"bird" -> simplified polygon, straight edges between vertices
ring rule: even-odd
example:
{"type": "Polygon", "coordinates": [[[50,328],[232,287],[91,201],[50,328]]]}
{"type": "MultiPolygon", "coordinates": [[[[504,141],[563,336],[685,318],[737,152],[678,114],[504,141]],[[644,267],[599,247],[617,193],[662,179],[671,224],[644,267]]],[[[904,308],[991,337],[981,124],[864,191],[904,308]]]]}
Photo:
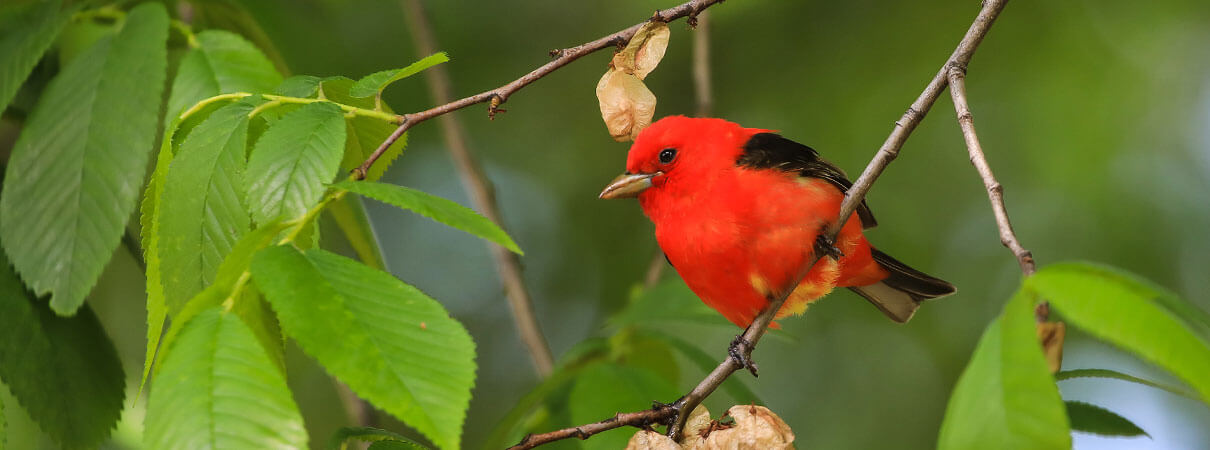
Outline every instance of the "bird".
{"type": "Polygon", "coordinates": [[[871,246],[863,232],[878,224],[864,199],[833,241],[824,232],[838,219],[843,198],[852,184],[841,169],[820,157],[817,151],[770,130],[745,127],[723,119],[668,116],[640,131],[628,153],[625,173],[614,179],[599,195],[600,199],[635,198],[655,226],[655,237],[666,258],[689,288],[707,305],[741,328],[748,327],[770,302],[791,291],[774,319],[802,314],[810,303],[843,286],[865,298],[894,322],[907,322],[924,300],[951,295],[957,290],[951,283],[916,270],[871,246]],[[825,253],[812,268],[805,268],[818,252],[825,253]]]}

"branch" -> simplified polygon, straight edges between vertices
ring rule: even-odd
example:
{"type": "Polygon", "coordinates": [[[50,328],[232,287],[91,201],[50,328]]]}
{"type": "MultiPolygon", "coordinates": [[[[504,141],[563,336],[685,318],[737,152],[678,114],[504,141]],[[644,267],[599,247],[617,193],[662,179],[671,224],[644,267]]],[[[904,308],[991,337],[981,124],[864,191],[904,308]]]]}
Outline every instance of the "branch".
{"type": "MultiPolygon", "coordinates": [[[[900,119],[864,171],[847,192],[837,220],[826,230],[825,235],[834,240],[879,175],[898,154],[903,144],[930,109],[947,85],[950,67],[966,67],[977,48],[1004,7],[1007,0],[985,0],[981,10],[951,56],[900,119]]],[[[672,405],[662,406],[650,412],[627,413],[656,418],[675,417],[675,422],[670,425],[668,435],[678,441],[688,413],[715,390],[729,375],[742,368],[741,362],[730,356],[725,359],[690,392],[672,405]]],[[[746,354],[751,352],[796,284],[787,292],[783,293],[769,304],[740,337],[740,351],[746,354]]],[[[616,419],[624,414],[604,421],[549,433],[527,437],[516,449],[533,448],[524,444],[535,442],[543,443],[574,436],[581,436],[575,429],[601,431],[631,424],[616,419]]],[[[822,255],[817,253],[806,267],[812,268],[822,255]]],[[[803,270],[796,279],[801,280],[809,270],[803,270]]]]}
{"type": "MultiPolygon", "coordinates": [[[[542,333],[535,316],[530,295],[523,278],[519,256],[493,242],[488,244],[501,279],[518,332],[530,355],[538,375],[545,379],[553,369],[553,356],[546,340],[542,333]]],[[[475,207],[503,230],[504,226],[490,181],[468,148],[464,132],[456,115],[442,115],[440,119],[443,136],[461,179],[475,207]]],[[[436,43],[424,9],[418,0],[405,0],[403,4],[419,55],[435,53],[436,43]]],[[[444,66],[438,65],[425,72],[435,103],[448,103],[452,97],[449,79],[444,66]]],[[[411,122],[412,118],[406,118],[404,124],[411,122]]]]}
{"type": "MultiPolygon", "coordinates": [[[[961,128],[970,159],[982,180],[987,191],[999,231],[1001,243],[1011,251],[1018,261],[1022,271],[1027,278],[1036,271],[1035,263],[1031,252],[1023,247],[1017,239],[1007,212],[1003,197],[1003,187],[996,179],[987,161],[978,138],[968,103],[965,85],[966,66],[953,65],[947,73],[958,122],[961,128]]],[[[1041,301],[1034,312],[1038,322],[1046,321],[1049,314],[1049,305],[1041,301]]]]}
{"type": "MultiPolygon", "coordinates": [[[[503,86],[468,97],[446,103],[424,111],[404,115],[402,123],[354,172],[356,179],[362,179],[377,159],[410,128],[424,121],[479,103],[489,103],[488,114],[493,119],[496,113],[506,111],[499,108],[513,93],[546,76],[558,69],[588,54],[628,42],[645,21],[625,29],[598,39],[575,47],[550,51],[554,59],[521,77],[503,86]]],[[[684,17],[694,17],[702,11],[711,6],[722,2],[722,0],[692,0],[675,7],[657,12],[648,20],[668,22],[684,17]]]]}

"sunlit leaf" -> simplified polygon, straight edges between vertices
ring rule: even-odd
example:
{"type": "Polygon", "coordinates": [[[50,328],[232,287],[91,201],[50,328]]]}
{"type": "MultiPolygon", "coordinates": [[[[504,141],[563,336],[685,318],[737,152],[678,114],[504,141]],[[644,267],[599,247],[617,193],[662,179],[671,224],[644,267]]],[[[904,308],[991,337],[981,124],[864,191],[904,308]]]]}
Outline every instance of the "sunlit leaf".
{"type": "Polygon", "coordinates": [[[1071,324],[1100,339],[1114,344],[1173,373],[1198,392],[1203,402],[1210,404],[1210,343],[1195,333],[1187,321],[1176,315],[1159,300],[1164,294],[1144,284],[1094,266],[1079,264],[1062,264],[1045,267],[1026,280],[1026,285],[1035,290],[1044,298],[1071,324]]]}
{"type": "Polygon", "coordinates": [[[1143,436],[1148,434],[1129,420],[1103,408],[1083,402],[1073,401],[1065,401],[1067,414],[1070,420],[1072,430],[1106,436],[1126,437],[1143,436]]]}
{"type": "Polygon", "coordinates": [[[200,47],[190,50],[182,59],[172,85],[166,113],[173,117],[201,100],[223,93],[245,92],[254,93],[269,93],[283,80],[281,76],[261,50],[237,34],[221,30],[206,30],[196,34],[200,47]]]}
{"type": "Polygon", "coordinates": [[[159,244],[159,202],[163,192],[164,183],[175,149],[173,139],[181,120],[175,119],[165,128],[153,173],[146,187],[140,209],[140,227],[141,245],[146,268],[146,277],[147,343],[145,351],[145,362],[137,393],[141,395],[151,370],[167,316],[167,308],[162,281],[162,274],[158,248],[159,244]]]}
{"type": "Polygon", "coordinates": [[[362,98],[374,96],[394,82],[418,73],[430,67],[449,61],[448,54],[441,52],[426,57],[403,68],[380,71],[363,77],[353,84],[349,90],[349,95],[356,98],[362,98]]]}
{"type": "Polygon", "coordinates": [[[1049,370],[1036,334],[1033,311],[1034,303],[1028,292],[1021,290],[1009,301],[1001,315],[985,330],[968,365],[960,377],[948,403],[938,442],[938,449],[1067,449],[1072,446],[1068,422],[1060,395],[1049,370]]]}
{"type": "Polygon", "coordinates": [[[412,211],[436,221],[498,244],[518,254],[523,254],[514,241],[506,233],[490,220],[467,208],[453,201],[402,186],[364,181],[345,181],[334,185],[335,188],[342,189],[395,206],[412,211]]]}
{"type": "Polygon", "coordinates": [[[461,430],[474,379],[474,344],[466,330],[438,303],[423,293],[388,274],[326,251],[313,249],[303,253],[289,245],[263,249],[254,259],[252,267],[253,278],[277,313],[283,330],[322,365],[359,395],[422,433],[441,448],[459,448],[461,430]]]}
{"type": "MultiPolygon", "coordinates": [[[[580,424],[600,421],[611,417],[618,412],[640,410],[650,408],[653,401],[672,401],[681,395],[673,385],[656,374],[644,369],[605,363],[599,363],[585,369],[577,379],[570,395],[571,419],[573,423],[580,424]]],[[[634,432],[630,429],[622,428],[601,433],[582,443],[585,449],[615,449],[624,448],[629,438],[634,432]]]]}
{"type": "Polygon", "coordinates": [[[15,144],[7,168],[0,205],[0,238],[19,275],[38,296],[51,295],[51,307],[59,314],[72,315],[84,301],[116,247],[136,201],[154,139],[166,66],[167,15],[161,3],[144,3],[129,11],[123,29],[116,36],[100,41],[63,70],[46,89],[15,144]]]}
{"type": "Polygon", "coordinates": [[[26,5],[18,6],[11,16],[6,14],[0,22],[0,112],[4,111],[11,100],[42,56],[54,41],[56,36],[71,16],[72,10],[61,11],[61,0],[47,0],[40,2],[31,2],[26,5]]]}
{"type": "Polygon", "coordinates": [[[152,386],[144,439],[147,448],[162,449],[236,448],[305,448],[308,440],[301,416],[282,373],[274,365],[246,324],[233,314],[211,307],[188,321],[176,342],[172,344],[152,386]]]}
{"type": "MultiPolygon", "coordinates": [[[[349,130],[347,135],[345,152],[341,162],[342,171],[348,172],[359,166],[394,132],[398,125],[375,118],[359,116],[347,119],[349,130]]],[[[373,99],[354,97],[348,94],[354,82],[346,77],[329,77],[322,81],[322,91],[325,97],[336,102],[361,108],[374,109],[376,105],[373,99]]],[[[384,152],[366,174],[366,180],[373,181],[379,180],[397,157],[401,155],[406,146],[408,136],[406,132],[384,152]]],[[[384,103],[381,108],[384,112],[393,113],[392,109],[384,103]]]]}
{"type": "Polygon", "coordinates": [[[248,187],[247,205],[255,222],[262,224],[279,217],[292,218],[301,216],[321,199],[327,185],[336,175],[345,140],[345,120],[339,107],[326,101],[309,104],[283,117],[264,133],[256,143],[249,159],[245,176],[248,187]]]}
{"type": "Polygon", "coordinates": [[[273,91],[274,94],[293,97],[306,98],[313,96],[317,92],[322,79],[318,77],[307,75],[296,75],[283,80],[273,91]]]}
{"type": "MultiPolygon", "coordinates": [[[[27,292],[0,253],[0,378],[40,428],[66,448],[80,448],[95,447],[109,435],[122,409],[125,379],[117,351],[90,307],[82,307],[74,317],[60,317],[53,313],[45,302],[36,299],[27,292]]],[[[0,446],[4,435],[0,432],[0,446]]]]}
{"type": "Polygon", "coordinates": [[[173,158],[162,195],[158,247],[166,303],[171,314],[176,314],[187,300],[213,282],[218,266],[234,244],[250,228],[250,219],[242,203],[248,121],[248,114],[253,108],[252,103],[238,102],[219,109],[189,134],[173,158]]]}

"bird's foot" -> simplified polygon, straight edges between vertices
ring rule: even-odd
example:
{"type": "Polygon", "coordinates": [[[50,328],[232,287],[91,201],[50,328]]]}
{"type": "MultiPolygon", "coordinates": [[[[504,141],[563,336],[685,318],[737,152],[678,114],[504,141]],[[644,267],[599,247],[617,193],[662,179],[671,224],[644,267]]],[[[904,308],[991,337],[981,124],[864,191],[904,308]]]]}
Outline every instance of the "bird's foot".
{"type": "Polygon", "coordinates": [[[821,232],[815,240],[814,249],[816,253],[825,256],[829,256],[837,260],[845,255],[839,248],[835,246],[835,241],[824,233],[821,232]]]}
{"type": "Polygon", "coordinates": [[[751,359],[752,343],[742,334],[736,336],[730,344],[728,351],[729,356],[744,368],[748,369],[754,377],[758,376],[757,366],[755,362],[751,359]]]}

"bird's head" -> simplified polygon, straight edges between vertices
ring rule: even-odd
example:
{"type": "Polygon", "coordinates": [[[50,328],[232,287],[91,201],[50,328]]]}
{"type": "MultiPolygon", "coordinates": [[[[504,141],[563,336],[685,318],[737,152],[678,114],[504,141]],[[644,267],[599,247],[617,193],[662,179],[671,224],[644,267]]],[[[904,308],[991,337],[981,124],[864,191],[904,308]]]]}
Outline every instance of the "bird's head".
{"type": "Polygon", "coordinates": [[[661,192],[671,185],[678,185],[680,180],[694,179],[696,184],[707,182],[735,167],[736,161],[742,152],[742,145],[750,136],[766,130],[746,129],[739,125],[722,119],[670,116],[655,122],[640,133],[629,151],[625,173],[614,179],[598,196],[603,199],[628,198],[636,197],[645,192],[661,192]]]}

